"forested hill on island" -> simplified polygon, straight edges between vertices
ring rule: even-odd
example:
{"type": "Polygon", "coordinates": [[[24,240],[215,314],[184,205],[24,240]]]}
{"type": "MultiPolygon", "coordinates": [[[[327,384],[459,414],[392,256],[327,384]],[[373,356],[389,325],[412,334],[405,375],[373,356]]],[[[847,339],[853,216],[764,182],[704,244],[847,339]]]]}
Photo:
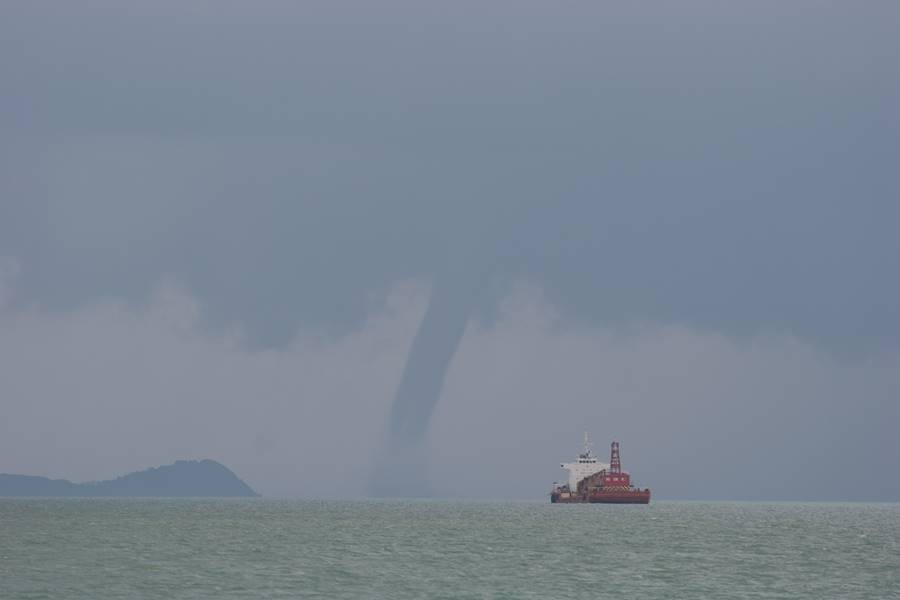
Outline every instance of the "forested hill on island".
{"type": "Polygon", "coordinates": [[[0,474],[0,496],[67,497],[254,497],[259,495],[225,466],[215,461],[207,459],[198,461],[179,460],[172,464],[128,474],[111,480],[83,483],[74,483],[66,480],[24,475],[0,474]]]}

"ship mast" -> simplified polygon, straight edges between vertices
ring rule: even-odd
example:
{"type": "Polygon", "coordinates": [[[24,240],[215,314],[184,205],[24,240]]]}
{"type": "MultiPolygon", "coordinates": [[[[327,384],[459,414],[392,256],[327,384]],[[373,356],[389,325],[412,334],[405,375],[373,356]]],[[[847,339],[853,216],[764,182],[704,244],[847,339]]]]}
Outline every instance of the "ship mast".
{"type": "Polygon", "coordinates": [[[586,430],[584,433],[584,438],[583,444],[584,448],[583,457],[587,459],[590,455],[592,443],[590,440],[589,434],[586,430]]]}

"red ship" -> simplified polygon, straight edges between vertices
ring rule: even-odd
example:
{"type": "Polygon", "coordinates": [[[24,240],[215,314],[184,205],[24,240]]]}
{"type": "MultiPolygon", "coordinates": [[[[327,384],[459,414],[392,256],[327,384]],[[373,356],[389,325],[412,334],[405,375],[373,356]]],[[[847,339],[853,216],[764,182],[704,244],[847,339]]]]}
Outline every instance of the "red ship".
{"type": "Polygon", "coordinates": [[[585,449],[576,462],[560,465],[570,471],[569,483],[554,486],[550,496],[551,503],[602,503],[625,504],[648,504],[650,500],[650,488],[640,489],[631,484],[630,474],[622,470],[618,442],[612,441],[610,460],[608,464],[601,463],[591,454],[589,437],[585,433],[585,449]]]}

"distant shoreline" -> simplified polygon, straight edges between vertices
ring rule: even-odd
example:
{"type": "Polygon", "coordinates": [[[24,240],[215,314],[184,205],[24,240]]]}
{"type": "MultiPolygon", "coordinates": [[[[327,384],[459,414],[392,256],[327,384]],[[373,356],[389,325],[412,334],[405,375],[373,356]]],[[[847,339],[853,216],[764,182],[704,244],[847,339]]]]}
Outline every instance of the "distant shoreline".
{"type": "Polygon", "coordinates": [[[167,498],[184,497],[206,498],[215,497],[259,497],[260,495],[222,464],[209,459],[191,461],[179,460],[172,464],[135,472],[110,480],[82,483],[76,483],[63,479],[52,479],[38,476],[11,474],[0,474],[0,497],[31,497],[52,498],[65,497],[94,498],[127,497],[167,498]]]}

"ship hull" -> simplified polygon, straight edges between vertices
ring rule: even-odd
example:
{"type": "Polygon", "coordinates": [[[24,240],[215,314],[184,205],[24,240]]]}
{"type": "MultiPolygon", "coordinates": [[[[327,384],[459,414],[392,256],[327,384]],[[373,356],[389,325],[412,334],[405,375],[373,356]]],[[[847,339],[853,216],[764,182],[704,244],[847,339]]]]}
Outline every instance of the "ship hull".
{"type": "Polygon", "coordinates": [[[551,503],[593,503],[616,504],[649,504],[651,495],[649,490],[607,491],[601,491],[597,490],[587,494],[575,494],[553,493],[550,498],[551,503]]]}
{"type": "Polygon", "coordinates": [[[635,490],[633,491],[609,492],[602,491],[593,493],[588,496],[588,502],[593,503],[624,504],[648,504],[650,500],[650,490],[635,490]]]}

